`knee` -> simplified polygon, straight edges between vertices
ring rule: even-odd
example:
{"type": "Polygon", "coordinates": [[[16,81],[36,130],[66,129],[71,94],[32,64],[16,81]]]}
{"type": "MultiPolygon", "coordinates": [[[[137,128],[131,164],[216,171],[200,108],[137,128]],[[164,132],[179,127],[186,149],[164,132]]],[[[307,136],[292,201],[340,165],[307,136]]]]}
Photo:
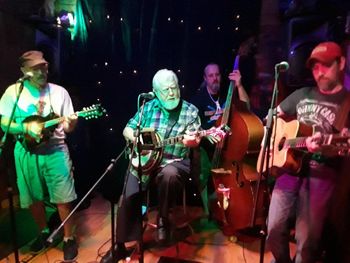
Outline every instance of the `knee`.
{"type": "Polygon", "coordinates": [[[157,181],[158,183],[163,182],[167,182],[169,183],[173,181],[177,181],[178,176],[179,178],[178,171],[174,166],[168,165],[166,166],[165,166],[157,176],[157,181]]]}

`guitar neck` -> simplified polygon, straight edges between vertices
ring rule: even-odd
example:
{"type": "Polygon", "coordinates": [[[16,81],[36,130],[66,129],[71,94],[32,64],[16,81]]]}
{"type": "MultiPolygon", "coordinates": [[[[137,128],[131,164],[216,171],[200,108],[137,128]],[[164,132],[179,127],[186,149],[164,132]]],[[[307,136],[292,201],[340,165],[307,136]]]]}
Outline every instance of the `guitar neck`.
{"type": "Polygon", "coordinates": [[[307,137],[296,137],[298,138],[290,139],[286,140],[284,144],[284,148],[291,148],[293,149],[306,148],[306,141],[307,137]]]}
{"type": "MultiPolygon", "coordinates": [[[[347,136],[342,136],[338,134],[326,134],[328,135],[323,135],[319,144],[322,146],[328,145],[332,145],[338,147],[349,147],[348,143],[349,137],[347,136]]],[[[306,139],[309,137],[298,137],[293,139],[289,139],[285,141],[284,146],[286,148],[295,148],[293,149],[307,148],[306,145],[306,139]]]]}
{"type": "MultiPolygon", "coordinates": [[[[156,148],[160,148],[180,142],[184,139],[184,135],[178,135],[180,136],[172,137],[168,138],[161,141],[156,145],[156,148]]],[[[198,137],[202,137],[208,134],[207,130],[202,130],[204,131],[199,131],[197,134],[200,136],[198,137]]]]}
{"type": "Polygon", "coordinates": [[[57,118],[50,120],[44,122],[44,128],[47,128],[58,124],[64,120],[64,117],[60,117],[58,118],[57,118]]]}
{"type": "MultiPolygon", "coordinates": [[[[44,124],[44,128],[47,128],[58,124],[62,122],[65,118],[65,116],[61,116],[63,117],[59,117],[54,119],[48,120],[43,123],[44,124]]],[[[75,113],[69,116],[75,115],[74,114],[78,116],[79,117],[81,112],[79,111],[75,113]]]]}

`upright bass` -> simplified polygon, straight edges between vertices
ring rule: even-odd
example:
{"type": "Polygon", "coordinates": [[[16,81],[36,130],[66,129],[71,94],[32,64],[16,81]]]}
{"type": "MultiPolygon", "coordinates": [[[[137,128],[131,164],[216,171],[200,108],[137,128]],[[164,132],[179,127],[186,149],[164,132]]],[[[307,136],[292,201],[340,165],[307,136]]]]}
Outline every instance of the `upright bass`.
{"type": "MultiPolygon", "coordinates": [[[[222,117],[218,121],[218,125],[222,126],[226,125],[230,127],[231,133],[223,140],[217,144],[215,150],[212,162],[212,176],[217,196],[217,203],[212,207],[214,217],[218,222],[224,234],[228,236],[235,236],[239,239],[244,237],[247,233],[256,228],[252,223],[254,201],[256,190],[256,181],[258,177],[255,166],[260,147],[260,144],[263,137],[263,125],[259,118],[251,112],[249,110],[246,103],[238,102],[234,104],[232,99],[235,87],[235,83],[231,81],[228,91],[225,108],[222,117]]],[[[264,191],[260,191],[256,213],[257,217],[256,224],[259,224],[259,220],[263,220],[258,217],[263,214],[263,195],[264,191]]],[[[234,69],[238,69],[239,55],[236,56],[234,69]]]]}

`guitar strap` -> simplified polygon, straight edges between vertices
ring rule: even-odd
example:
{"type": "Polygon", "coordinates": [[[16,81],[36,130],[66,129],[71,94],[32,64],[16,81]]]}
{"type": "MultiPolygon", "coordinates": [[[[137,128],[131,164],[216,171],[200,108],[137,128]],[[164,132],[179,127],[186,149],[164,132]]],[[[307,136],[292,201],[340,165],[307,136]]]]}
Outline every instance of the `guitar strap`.
{"type": "Polygon", "coordinates": [[[172,130],[174,126],[177,122],[181,111],[182,105],[182,99],[179,104],[174,110],[169,112],[169,118],[168,123],[165,134],[164,139],[167,139],[169,137],[170,133],[172,130]]]}
{"type": "Polygon", "coordinates": [[[335,129],[340,132],[346,125],[347,123],[350,107],[350,91],[349,93],[348,91],[345,99],[339,108],[337,116],[333,126],[334,126],[335,129]]]}

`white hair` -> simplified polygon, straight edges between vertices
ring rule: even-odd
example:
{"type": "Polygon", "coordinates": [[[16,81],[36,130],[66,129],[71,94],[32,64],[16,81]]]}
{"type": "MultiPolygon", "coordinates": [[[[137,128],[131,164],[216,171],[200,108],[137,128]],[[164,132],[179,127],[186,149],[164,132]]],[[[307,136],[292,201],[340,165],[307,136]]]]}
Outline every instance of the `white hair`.
{"type": "Polygon", "coordinates": [[[157,71],[153,78],[152,82],[153,90],[159,89],[160,87],[165,86],[171,86],[175,84],[177,88],[178,86],[178,79],[175,73],[171,70],[166,69],[162,69],[158,71],[157,71]]]}

